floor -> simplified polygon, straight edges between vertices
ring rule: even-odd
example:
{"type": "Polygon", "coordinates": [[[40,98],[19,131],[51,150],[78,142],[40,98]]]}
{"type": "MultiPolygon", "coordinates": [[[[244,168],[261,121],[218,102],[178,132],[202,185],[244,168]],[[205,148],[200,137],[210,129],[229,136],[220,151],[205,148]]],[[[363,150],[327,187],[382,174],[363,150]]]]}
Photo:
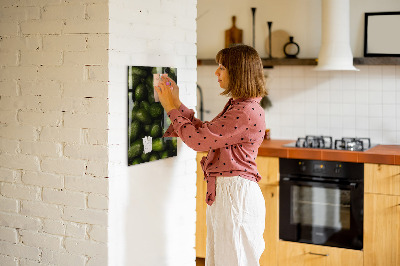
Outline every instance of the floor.
{"type": "Polygon", "coordinates": [[[196,258],[196,266],[205,266],[205,259],[203,258],[196,258]]]}

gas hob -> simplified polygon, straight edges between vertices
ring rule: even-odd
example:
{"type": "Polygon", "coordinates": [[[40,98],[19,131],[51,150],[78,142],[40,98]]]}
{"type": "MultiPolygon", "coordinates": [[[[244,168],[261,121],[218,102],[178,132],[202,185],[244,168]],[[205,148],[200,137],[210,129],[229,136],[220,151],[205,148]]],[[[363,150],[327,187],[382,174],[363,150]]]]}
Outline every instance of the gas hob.
{"type": "Polygon", "coordinates": [[[282,146],[288,147],[305,148],[328,149],[338,150],[359,151],[365,151],[371,148],[376,145],[371,145],[370,138],[346,137],[340,138],[342,139],[337,139],[333,140],[332,136],[320,136],[308,135],[304,137],[299,137],[296,142],[290,143],[282,146]]]}

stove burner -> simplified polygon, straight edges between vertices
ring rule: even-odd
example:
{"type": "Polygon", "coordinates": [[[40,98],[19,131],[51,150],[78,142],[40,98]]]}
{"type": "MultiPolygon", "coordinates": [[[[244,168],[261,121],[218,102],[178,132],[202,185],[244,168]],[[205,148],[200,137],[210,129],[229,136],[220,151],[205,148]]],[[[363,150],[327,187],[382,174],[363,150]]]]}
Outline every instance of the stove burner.
{"type": "Polygon", "coordinates": [[[298,138],[298,141],[297,139],[295,147],[315,148],[319,148],[332,149],[333,141],[332,142],[332,137],[328,136],[316,136],[308,135],[304,138],[298,138]]]}
{"type": "Polygon", "coordinates": [[[360,151],[371,148],[370,138],[343,138],[341,139],[335,140],[335,149],[341,150],[360,151]]]}
{"type": "Polygon", "coordinates": [[[350,138],[344,137],[340,139],[336,139],[334,143],[331,136],[318,136],[308,135],[305,137],[299,137],[295,143],[285,145],[289,147],[309,148],[332,149],[340,150],[359,151],[364,151],[371,148],[370,138],[350,138]]]}

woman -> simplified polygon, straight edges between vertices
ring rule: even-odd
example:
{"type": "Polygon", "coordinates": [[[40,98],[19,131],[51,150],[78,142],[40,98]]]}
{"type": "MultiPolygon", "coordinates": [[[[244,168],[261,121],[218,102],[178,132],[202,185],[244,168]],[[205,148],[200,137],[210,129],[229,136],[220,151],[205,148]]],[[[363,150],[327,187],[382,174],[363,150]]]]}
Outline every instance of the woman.
{"type": "Polygon", "coordinates": [[[172,123],[166,132],[164,136],[179,136],[183,142],[196,151],[208,151],[207,157],[203,157],[201,163],[207,183],[207,190],[206,201],[208,205],[206,213],[207,231],[206,265],[228,266],[248,266],[259,265],[259,259],[265,247],[263,236],[265,221],[265,201],[257,183],[261,178],[257,170],[255,160],[265,133],[265,125],[264,110],[259,104],[261,99],[266,93],[262,62],[257,52],[251,47],[244,45],[240,45],[223,49],[216,54],[216,61],[219,65],[215,73],[218,78],[219,85],[224,91],[220,94],[231,97],[220,114],[215,117],[211,122],[203,122],[198,119],[194,118],[194,111],[189,109],[180,102],[177,85],[170,79],[164,79],[156,89],[161,103],[166,111],[172,123]]]}

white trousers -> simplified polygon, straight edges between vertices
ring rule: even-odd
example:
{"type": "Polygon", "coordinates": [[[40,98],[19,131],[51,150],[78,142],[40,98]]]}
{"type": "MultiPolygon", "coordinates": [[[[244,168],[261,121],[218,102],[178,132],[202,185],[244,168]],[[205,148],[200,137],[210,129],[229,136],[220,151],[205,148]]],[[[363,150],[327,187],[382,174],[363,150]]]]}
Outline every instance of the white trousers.
{"type": "Polygon", "coordinates": [[[265,226],[265,201],[260,188],[257,183],[238,176],[232,177],[217,177],[216,182],[216,197],[215,201],[211,206],[207,206],[206,214],[207,232],[206,259],[206,266],[258,266],[260,257],[265,247],[265,243],[263,237],[265,226]]]}

